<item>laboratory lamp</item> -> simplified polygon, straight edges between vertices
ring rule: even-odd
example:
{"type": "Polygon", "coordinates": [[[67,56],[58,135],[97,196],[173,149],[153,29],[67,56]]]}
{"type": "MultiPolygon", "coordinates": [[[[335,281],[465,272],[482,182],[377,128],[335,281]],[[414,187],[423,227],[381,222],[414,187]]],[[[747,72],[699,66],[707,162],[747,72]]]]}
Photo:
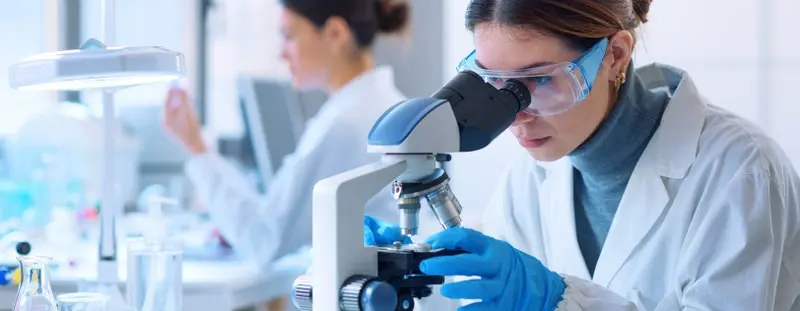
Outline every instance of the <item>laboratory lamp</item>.
{"type": "Polygon", "coordinates": [[[102,207],[100,214],[101,227],[97,281],[102,284],[112,284],[115,288],[118,283],[118,275],[115,224],[115,217],[120,208],[115,183],[114,162],[114,122],[113,91],[138,85],[171,81],[184,77],[186,71],[184,55],[161,47],[115,47],[115,0],[101,0],[101,40],[89,39],[79,49],[34,55],[9,66],[9,83],[14,90],[82,90],[97,89],[103,91],[103,110],[104,136],[102,207]]]}
{"type": "Polygon", "coordinates": [[[185,71],[183,54],[158,47],[107,47],[101,42],[95,39],[89,39],[78,49],[33,55],[9,66],[9,81],[12,88],[18,90],[69,90],[114,89],[144,84],[169,81],[181,78],[185,71]]]}

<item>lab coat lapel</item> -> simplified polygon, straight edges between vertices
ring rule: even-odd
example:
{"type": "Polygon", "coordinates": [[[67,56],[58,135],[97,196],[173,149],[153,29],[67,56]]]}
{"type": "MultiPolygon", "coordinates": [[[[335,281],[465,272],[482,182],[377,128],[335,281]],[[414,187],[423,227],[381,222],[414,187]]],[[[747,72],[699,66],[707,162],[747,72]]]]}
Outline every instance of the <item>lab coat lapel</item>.
{"type": "Polygon", "coordinates": [[[551,270],[585,279],[591,279],[577,240],[574,213],[572,178],[572,164],[565,158],[556,162],[539,164],[546,169],[546,176],[543,182],[539,199],[542,210],[542,225],[545,229],[547,258],[546,263],[551,270]]]}
{"type": "MultiPolygon", "coordinates": [[[[699,95],[695,85],[689,75],[684,73],[680,76],[680,82],[665,110],[661,123],[639,160],[634,170],[621,200],[597,264],[594,275],[594,282],[603,286],[608,287],[626,261],[636,251],[636,247],[646,238],[648,233],[655,224],[671,200],[664,181],[665,178],[680,179],[685,177],[696,157],[698,142],[704,123],[706,102],[699,95]]],[[[636,70],[646,83],[656,83],[661,75],[666,73],[661,65],[651,65],[636,70]]]]}
{"type": "Polygon", "coordinates": [[[640,162],[634,170],[622,198],[608,235],[598,261],[594,274],[594,281],[603,286],[608,286],[613,278],[636,247],[643,239],[662,213],[670,200],[661,176],[646,164],[640,162]]]}

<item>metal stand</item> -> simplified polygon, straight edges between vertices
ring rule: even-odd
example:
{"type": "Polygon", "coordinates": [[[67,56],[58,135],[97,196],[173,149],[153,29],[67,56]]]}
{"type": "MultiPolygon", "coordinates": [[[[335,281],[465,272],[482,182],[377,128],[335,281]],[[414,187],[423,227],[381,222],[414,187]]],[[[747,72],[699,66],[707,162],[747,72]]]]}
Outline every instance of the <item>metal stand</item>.
{"type": "MultiPolygon", "coordinates": [[[[108,305],[111,310],[121,310],[126,305],[119,288],[116,234],[116,218],[119,208],[117,201],[117,186],[115,180],[115,147],[114,136],[115,132],[114,89],[103,90],[103,184],[100,215],[100,236],[96,284],[87,284],[87,288],[78,290],[85,291],[98,292],[107,295],[109,299],[108,305]]],[[[115,0],[101,0],[101,40],[107,46],[112,46],[116,44],[116,37],[115,0]]]]}

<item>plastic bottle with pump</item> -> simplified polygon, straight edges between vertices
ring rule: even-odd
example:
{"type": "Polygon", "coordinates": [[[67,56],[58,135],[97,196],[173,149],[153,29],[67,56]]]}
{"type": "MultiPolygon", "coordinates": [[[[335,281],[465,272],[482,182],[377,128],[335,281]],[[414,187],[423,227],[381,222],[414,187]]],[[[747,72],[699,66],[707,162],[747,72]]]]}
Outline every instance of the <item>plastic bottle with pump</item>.
{"type": "Polygon", "coordinates": [[[179,240],[173,238],[168,235],[168,222],[163,213],[162,204],[176,204],[174,200],[158,197],[153,197],[148,200],[148,216],[149,228],[143,232],[143,237],[131,240],[128,244],[127,281],[126,291],[128,304],[137,310],[146,311],[162,310],[167,311],[177,311],[182,309],[182,246],[179,240]]]}

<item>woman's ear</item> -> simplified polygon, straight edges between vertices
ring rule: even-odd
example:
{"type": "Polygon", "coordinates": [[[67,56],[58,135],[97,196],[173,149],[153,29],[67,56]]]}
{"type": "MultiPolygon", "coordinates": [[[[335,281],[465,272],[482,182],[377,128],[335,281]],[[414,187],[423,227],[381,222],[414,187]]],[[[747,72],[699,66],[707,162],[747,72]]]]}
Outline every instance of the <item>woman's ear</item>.
{"type": "Polygon", "coordinates": [[[630,62],[634,45],[634,39],[631,32],[624,30],[616,33],[609,40],[609,47],[607,53],[611,60],[610,66],[609,77],[613,82],[619,74],[625,72],[630,62]]]}
{"type": "Polygon", "coordinates": [[[342,53],[350,44],[352,37],[348,23],[343,18],[336,16],[334,16],[329,18],[321,29],[322,36],[332,47],[335,52],[342,53]]]}

